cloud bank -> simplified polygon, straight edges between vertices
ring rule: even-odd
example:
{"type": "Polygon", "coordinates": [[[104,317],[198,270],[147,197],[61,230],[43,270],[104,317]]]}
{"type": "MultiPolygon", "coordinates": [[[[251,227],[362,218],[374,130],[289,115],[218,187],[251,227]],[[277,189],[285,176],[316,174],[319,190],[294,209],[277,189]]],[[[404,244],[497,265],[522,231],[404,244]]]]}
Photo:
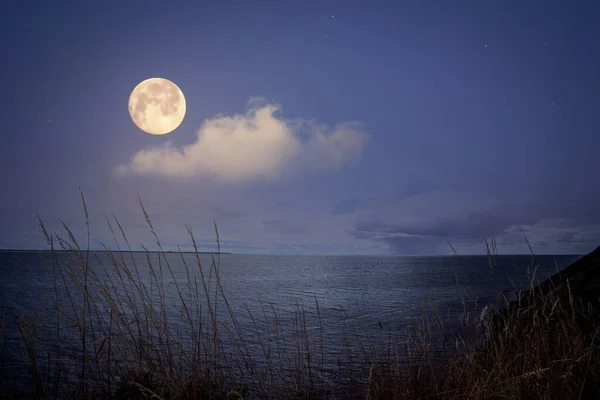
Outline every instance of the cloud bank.
{"type": "Polygon", "coordinates": [[[577,208],[549,193],[536,200],[525,197],[508,199],[492,199],[484,195],[453,190],[439,190],[422,193],[417,189],[415,195],[398,197],[363,207],[347,232],[352,238],[386,244],[393,253],[406,255],[427,254],[451,254],[450,242],[461,251],[480,254],[485,251],[484,243],[485,239],[495,239],[499,249],[507,253],[529,253],[527,239],[536,253],[573,254],[583,254],[593,250],[600,242],[600,214],[591,208],[592,200],[581,200],[577,208]]]}
{"type": "Polygon", "coordinates": [[[250,102],[246,114],[236,114],[232,116],[217,116],[204,122],[194,143],[178,148],[168,143],[162,146],[144,149],[134,154],[129,163],[117,166],[118,175],[139,174],[153,174],[176,178],[185,178],[207,176],[226,182],[238,182],[256,179],[275,180],[286,174],[292,174],[309,170],[340,170],[344,165],[358,162],[370,137],[357,122],[342,122],[332,129],[309,120],[295,119],[285,119],[278,116],[279,106],[272,104],[259,104],[255,99],[250,102]]]}

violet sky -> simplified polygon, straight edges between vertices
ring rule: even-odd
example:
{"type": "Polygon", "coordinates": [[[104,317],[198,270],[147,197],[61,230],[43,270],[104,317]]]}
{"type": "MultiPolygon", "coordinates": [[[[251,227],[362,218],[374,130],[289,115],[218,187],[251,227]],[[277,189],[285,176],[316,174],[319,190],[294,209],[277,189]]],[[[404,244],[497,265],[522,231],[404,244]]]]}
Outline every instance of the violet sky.
{"type": "Polygon", "coordinates": [[[192,248],[185,225],[190,225],[202,250],[215,249],[213,218],[217,221],[223,250],[236,253],[333,254],[450,254],[449,240],[461,254],[483,254],[485,239],[496,238],[499,253],[528,253],[526,237],[537,254],[584,253],[600,245],[600,1],[435,1],[431,0],[391,1],[7,1],[0,14],[1,145],[0,150],[0,248],[48,248],[37,222],[37,212],[51,231],[65,237],[60,220],[64,221],[84,244],[85,226],[78,188],[82,188],[89,209],[92,248],[117,248],[104,218],[118,217],[133,247],[156,248],[137,201],[139,194],[166,250],[192,248]],[[158,75],[176,82],[187,97],[187,115],[181,126],[168,136],[142,134],[131,121],[126,107],[130,92],[141,80],[158,75]]]}

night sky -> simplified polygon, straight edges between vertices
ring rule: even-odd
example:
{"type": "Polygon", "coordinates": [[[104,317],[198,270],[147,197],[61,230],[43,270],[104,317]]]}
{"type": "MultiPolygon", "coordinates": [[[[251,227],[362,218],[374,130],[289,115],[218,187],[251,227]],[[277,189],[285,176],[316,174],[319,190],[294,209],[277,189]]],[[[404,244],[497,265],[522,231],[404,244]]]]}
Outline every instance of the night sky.
{"type": "Polygon", "coordinates": [[[202,250],[215,248],[213,217],[217,220],[223,250],[238,253],[338,254],[451,254],[448,239],[462,255],[484,253],[484,239],[496,237],[499,253],[528,253],[526,237],[537,254],[584,253],[600,245],[600,2],[596,1],[305,1],[8,1],[0,13],[1,126],[0,167],[0,248],[48,248],[37,223],[37,212],[50,230],[66,236],[59,220],[64,221],[84,243],[86,228],[78,188],[85,194],[90,217],[91,247],[116,246],[103,216],[116,214],[134,248],[156,248],[138,204],[138,193],[166,250],[192,248],[185,224],[191,226],[202,250]],[[179,128],[166,136],[143,134],[132,122],[126,105],[132,89],[149,77],[164,77],[176,83],[187,97],[187,115],[179,128]]]}

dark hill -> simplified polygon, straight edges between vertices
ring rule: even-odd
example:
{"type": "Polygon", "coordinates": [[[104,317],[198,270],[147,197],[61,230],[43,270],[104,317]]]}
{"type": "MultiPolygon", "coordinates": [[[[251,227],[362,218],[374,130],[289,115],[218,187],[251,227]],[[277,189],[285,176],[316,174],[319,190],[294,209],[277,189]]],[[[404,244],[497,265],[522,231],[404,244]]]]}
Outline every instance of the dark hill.
{"type": "Polygon", "coordinates": [[[485,317],[487,329],[505,329],[508,322],[513,328],[517,326],[520,330],[527,329],[527,324],[531,322],[533,316],[540,318],[550,325],[557,320],[558,309],[568,309],[573,317],[573,323],[578,324],[586,331],[598,329],[600,317],[600,246],[593,251],[577,260],[545,281],[534,287],[519,293],[516,300],[509,302],[506,307],[490,313],[485,317]]]}

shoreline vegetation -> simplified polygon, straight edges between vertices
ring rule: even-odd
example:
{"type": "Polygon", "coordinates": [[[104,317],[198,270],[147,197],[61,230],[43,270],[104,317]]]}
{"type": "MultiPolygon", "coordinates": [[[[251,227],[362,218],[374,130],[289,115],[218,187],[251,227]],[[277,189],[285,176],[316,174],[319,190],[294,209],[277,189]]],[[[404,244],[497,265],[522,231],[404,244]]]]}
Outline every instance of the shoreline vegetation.
{"type": "MultiPolygon", "coordinates": [[[[46,268],[52,288],[47,294],[46,308],[42,310],[10,306],[5,299],[0,329],[0,398],[166,399],[411,399],[594,399],[600,392],[600,247],[541,284],[536,281],[536,266],[533,250],[529,288],[514,287],[516,300],[505,299],[502,309],[468,308],[468,288],[462,291],[465,313],[459,317],[462,328],[454,333],[443,322],[434,298],[430,301],[420,323],[413,326],[401,337],[390,331],[384,340],[372,334],[366,326],[345,326],[336,362],[327,362],[330,349],[325,349],[319,301],[315,297],[316,315],[309,316],[299,304],[292,316],[280,316],[272,309],[234,311],[221,284],[218,253],[220,248],[217,224],[215,228],[217,251],[206,266],[196,257],[193,265],[180,257],[189,281],[179,286],[167,258],[158,256],[158,262],[141,264],[133,257],[127,257],[131,245],[117,219],[106,221],[114,237],[116,250],[104,249],[111,263],[102,266],[106,273],[90,267],[93,255],[89,248],[89,223],[85,197],[81,196],[88,234],[82,247],[66,225],[63,236],[47,232],[42,221],[38,219],[53,256],[46,268]],[[11,393],[5,385],[14,379],[4,364],[12,349],[7,343],[7,326],[15,326],[28,369],[27,386],[11,393]],[[174,294],[178,302],[177,318],[166,300],[169,285],[175,285],[174,294]],[[241,329],[239,321],[243,317],[253,322],[254,332],[241,329]],[[283,329],[282,317],[293,321],[291,330],[283,329]],[[68,260],[54,256],[57,252],[67,250],[68,260]],[[149,273],[148,279],[140,279],[142,268],[149,273]],[[40,323],[42,314],[53,323],[40,323]]],[[[497,252],[493,241],[486,245],[491,275],[495,274],[497,252]]],[[[141,201],[141,209],[160,254],[166,254],[141,201]]],[[[197,249],[192,229],[188,227],[189,238],[197,249]]]]}

